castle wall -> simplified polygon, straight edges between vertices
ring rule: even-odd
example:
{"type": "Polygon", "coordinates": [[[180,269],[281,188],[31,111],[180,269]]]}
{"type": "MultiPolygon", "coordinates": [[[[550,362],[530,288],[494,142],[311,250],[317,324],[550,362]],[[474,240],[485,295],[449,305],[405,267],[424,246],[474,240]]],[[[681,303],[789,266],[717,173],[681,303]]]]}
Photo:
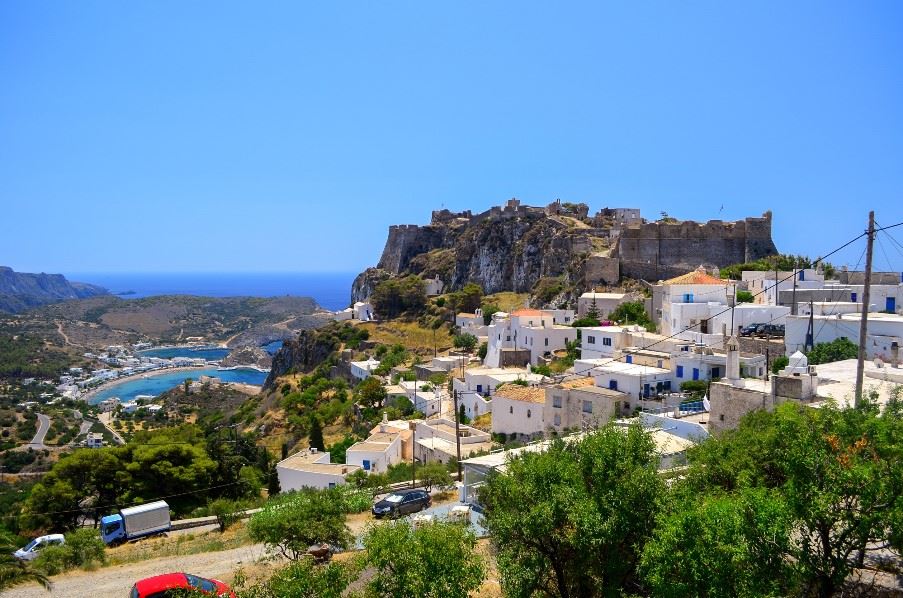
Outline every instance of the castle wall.
{"type": "Polygon", "coordinates": [[[389,227],[389,233],[384,250],[377,267],[394,274],[398,274],[406,269],[412,258],[420,254],[442,247],[444,236],[440,229],[431,226],[403,225],[394,225],[389,227]]]}

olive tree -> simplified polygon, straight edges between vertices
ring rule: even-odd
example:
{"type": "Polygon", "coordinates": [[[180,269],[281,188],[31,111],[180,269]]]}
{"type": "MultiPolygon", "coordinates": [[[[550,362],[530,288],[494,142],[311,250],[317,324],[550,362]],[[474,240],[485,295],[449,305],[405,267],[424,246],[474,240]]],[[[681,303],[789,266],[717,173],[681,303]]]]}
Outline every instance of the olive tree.
{"type": "Polygon", "coordinates": [[[334,489],[326,490],[304,489],[299,491],[283,494],[269,500],[260,512],[251,517],[249,524],[249,532],[252,539],[267,544],[270,549],[278,552],[288,559],[297,560],[314,544],[325,543],[344,549],[351,543],[351,537],[345,524],[345,513],[343,509],[343,501],[334,489]]]}

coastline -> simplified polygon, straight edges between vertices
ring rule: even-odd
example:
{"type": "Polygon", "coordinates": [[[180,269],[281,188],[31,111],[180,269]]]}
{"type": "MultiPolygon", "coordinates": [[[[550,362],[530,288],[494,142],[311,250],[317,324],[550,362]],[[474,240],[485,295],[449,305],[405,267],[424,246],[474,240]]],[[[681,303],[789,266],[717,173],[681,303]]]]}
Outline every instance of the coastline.
{"type": "Polygon", "coordinates": [[[163,368],[129,375],[129,376],[120,377],[98,385],[79,397],[80,400],[88,401],[101,391],[114,385],[144,378],[145,376],[149,378],[170,373],[187,372],[204,369],[212,366],[207,365],[202,366],[186,366],[170,368],[163,368]]]}

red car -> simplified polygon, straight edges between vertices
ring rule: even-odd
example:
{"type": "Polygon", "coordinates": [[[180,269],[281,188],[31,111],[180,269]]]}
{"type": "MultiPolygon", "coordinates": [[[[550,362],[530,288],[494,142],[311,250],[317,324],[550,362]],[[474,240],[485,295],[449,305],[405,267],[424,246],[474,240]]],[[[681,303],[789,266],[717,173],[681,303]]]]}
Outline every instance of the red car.
{"type": "Polygon", "coordinates": [[[183,589],[195,590],[201,593],[216,596],[225,596],[231,598],[236,598],[235,594],[228,585],[218,580],[208,579],[185,573],[170,573],[147,578],[139,581],[133,586],[129,595],[130,598],[167,598],[174,595],[170,590],[183,589]]]}

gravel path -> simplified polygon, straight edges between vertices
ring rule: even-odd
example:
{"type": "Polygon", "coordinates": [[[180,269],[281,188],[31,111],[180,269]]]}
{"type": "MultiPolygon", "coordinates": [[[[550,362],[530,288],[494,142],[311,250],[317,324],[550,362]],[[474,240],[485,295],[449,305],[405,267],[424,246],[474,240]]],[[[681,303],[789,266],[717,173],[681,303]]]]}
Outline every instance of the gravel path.
{"type": "Polygon", "coordinates": [[[74,571],[51,578],[53,585],[50,594],[37,585],[23,586],[9,590],[4,596],[27,598],[45,598],[49,596],[63,598],[81,598],[95,596],[126,597],[135,581],[158,574],[182,571],[193,573],[205,577],[212,577],[227,581],[231,580],[235,570],[242,566],[247,567],[267,554],[262,544],[255,544],[224,551],[166,557],[110,567],[104,567],[92,572],[74,571]]]}

